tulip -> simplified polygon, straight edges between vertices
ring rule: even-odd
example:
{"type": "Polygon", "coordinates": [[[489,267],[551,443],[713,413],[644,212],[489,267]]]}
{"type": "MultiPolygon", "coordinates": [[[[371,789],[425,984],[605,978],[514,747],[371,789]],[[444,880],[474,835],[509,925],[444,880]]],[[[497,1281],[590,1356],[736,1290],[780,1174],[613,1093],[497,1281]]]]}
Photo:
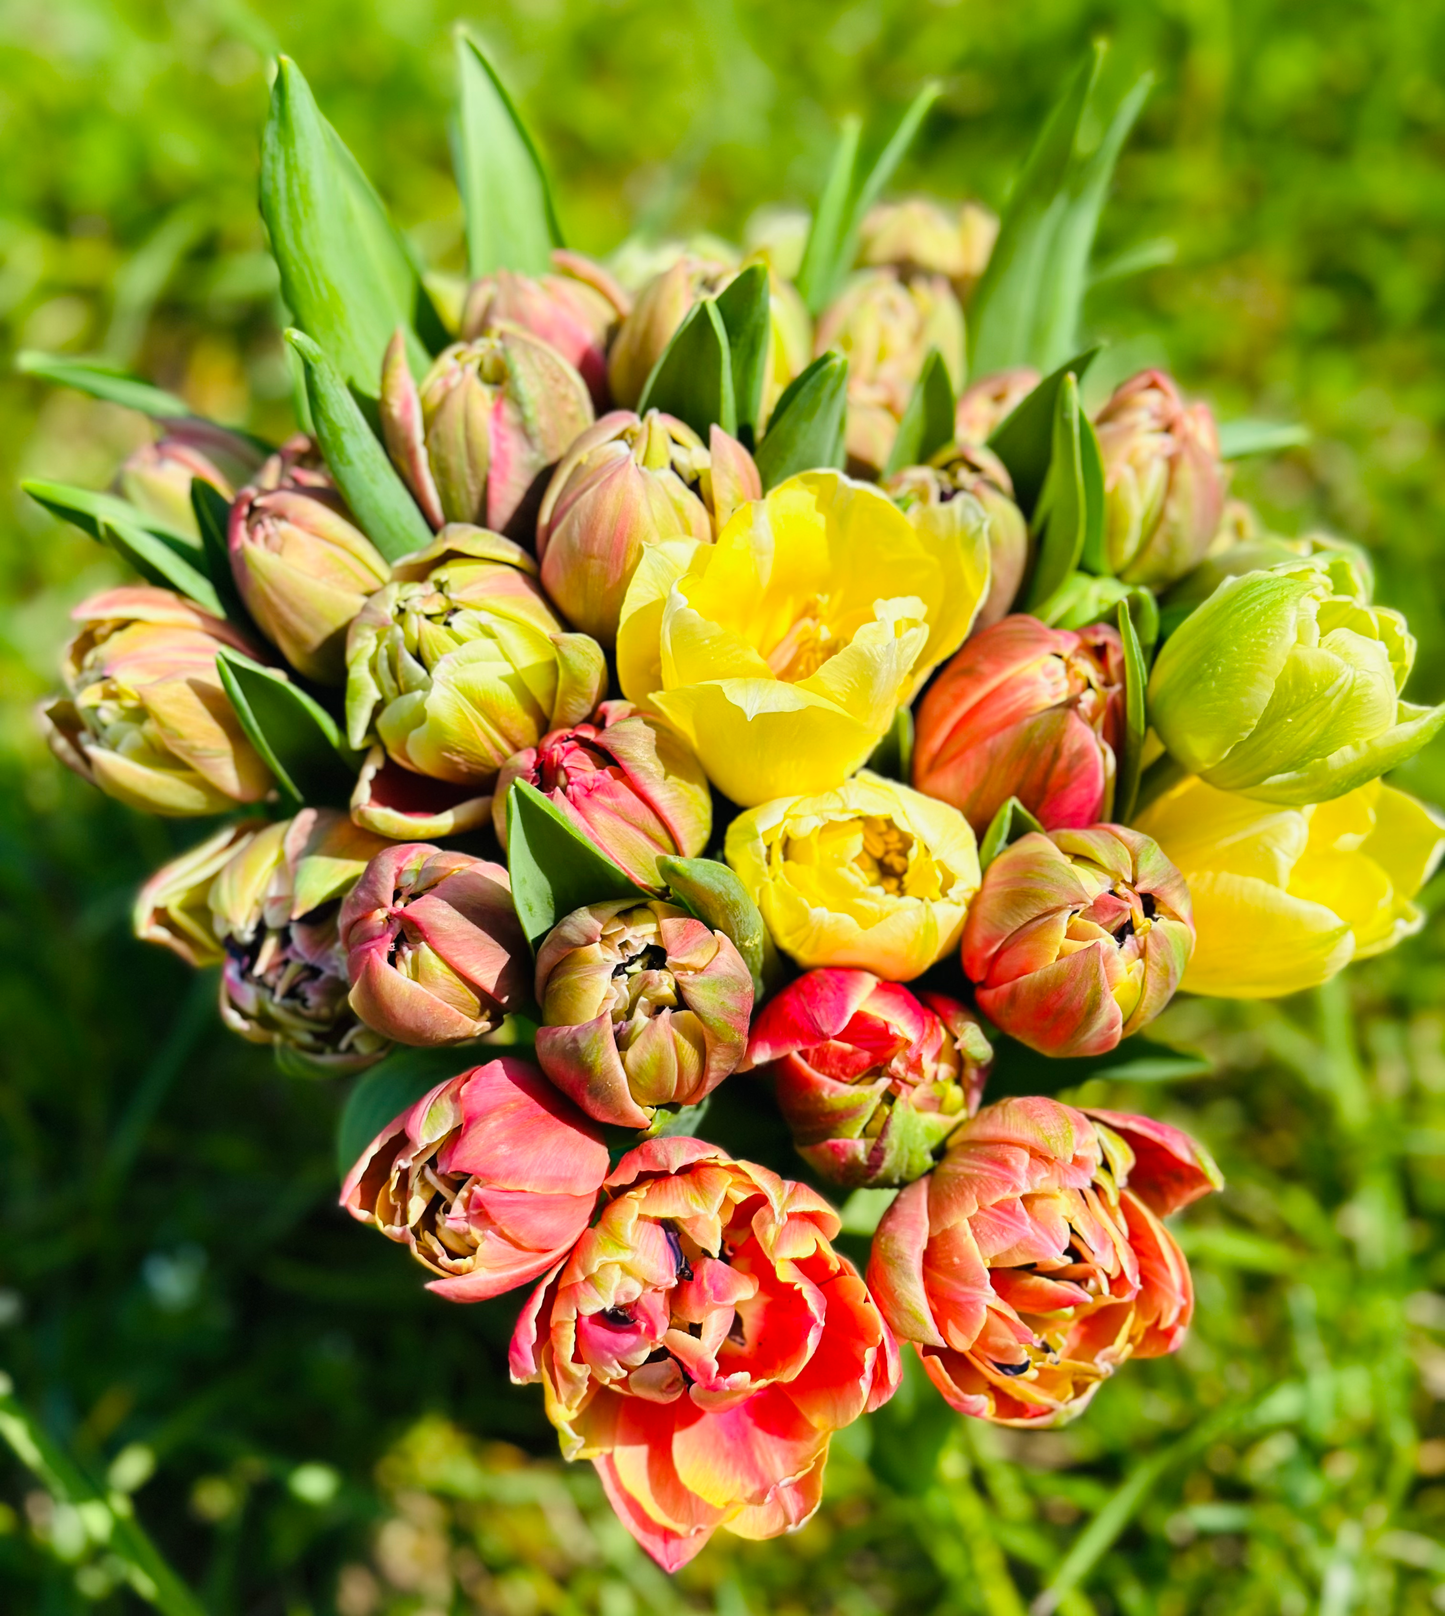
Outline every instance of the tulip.
{"type": "Polygon", "coordinates": [[[1063,1424],[1081,1414],[1100,1384],[1128,1359],[1170,1354],[1182,1345],[1193,1312],[1189,1266],[1162,1218],[1223,1184],[1208,1154],[1179,1130],[1143,1117],[1074,1108],[1046,1098],[1017,1098],[986,1106],[956,1131],[937,1170],[903,1189],[885,1213],[874,1238],[867,1282],[887,1322],[900,1337],[913,1343],[925,1370],[951,1407],[966,1415],[1023,1428],[1063,1424]]]}
{"type": "Polygon", "coordinates": [[[663,888],[657,860],[666,856],[692,857],[702,852],[712,831],[711,793],[698,761],[664,723],[636,711],[629,702],[605,702],[588,721],[545,735],[537,746],[520,751],[503,766],[492,802],[494,829],[503,848],[507,848],[506,803],[512,783],[520,777],[549,797],[568,819],[644,888],[663,888]]]}
{"type": "Polygon", "coordinates": [[[191,483],[197,478],[209,483],[229,502],[239,486],[259,470],[263,457],[251,440],[200,419],[168,422],[160,439],[139,446],[123,461],[116,478],[118,492],[144,513],[199,541],[200,536],[191,499],[191,483]]]}
{"type": "Polygon", "coordinates": [[[905,281],[891,268],[859,272],[819,320],[814,340],[815,355],[838,349],[848,360],[847,450],[851,465],[864,474],[877,475],[887,459],[898,427],[930,349],[938,349],[954,386],[961,385],[966,363],[963,314],[950,284],[942,275],[923,275],[905,281]]]}
{"type": "Polygon", "coordinates": [[[974,636],[945,668],[919,704],[913,764],[914,787],[958,807],[981,837],[1001,805],[1014,796],[1048,829],[1089,825],[1109,810],[1123,725],[1124,667],[1122,644],[1114,627],[1097,624],[1077,632],[1049,628],[1030,616],[1014,614],[974,636]]]}
{"type": "Polygon", "coordinates": [[[407,841],[453,837],[486,825],[492,817],[493,797],[489,791],[479,789],[475,784],[459,785],[421,775],[392,761],[379,743],[369,747],[361,765],[349,804],[352,822],[390,840],[407,841]]]}
{"type": "Polygon", "coordinates": [[[764,1007],[754,1023],[744,1068],[757,1068],[773,1075],[777,1102],[800,1154],[822,1177],[847,1187],[903,1185],[929,1171],[950,1135],[976,1110],[993,1053],[975,1017],[957,1001],[939,994],[914,995],[907,989],[860,970],[824,969],[809,972],[786,987],[764,1007]]]}
{"type": "Polygon", "coordinates": [[[504,1055],[441,1083],[380,1132],[353,1166],[342,1189],[341,1203],[358,1221],[375,1224],[388,1238],[408,1246],[416,1259],[435,1276],[426,1288],[454,1302],[479,1302],[528,1282],[557,1265],[587,1229],[608,1164],[607,1150],[596,1129],[527,1062],[504,1055]]]}
{"type": "Polygon", "coordinates": [[[612,648],[626,590],[647,545],[679,536],[710,542],[739,506],[762,497],[761,482],[752,458],[740,443],[713,425],[709,449],[685,423],[652,409],[643,420],[628,411],[614,411],[579,436],[558,465],[538,513],[537,544],[543,586],[572,625],[612,648]]]}
{"type": "Polygon", "coordinates": [[[388,847],[371,859],[342,904],[337,924],[350,984],[349,1005],[366,1024],[385,1037],[407,1045],[436,1046],[472,1040],[496,1029],[507,1011],[526,1001],[529,960],[525,940],[512,903],[508,873],[503,866],[464,854],[416,843],[388,847]]]}
{"type": "Polygon", "coordinates": [[[582,377],[597,410],[608,407],[607,356],[608,341],[631,307],[631,299],[603,267],[579,254],[557,250],[552,256],[555,272],[534,278],[502,268],[473,282],[467,293],[459,326],[463,342],[472,342],[502,324],[521,329],[553,347],[582,377]]]}
{"type": "Polygon", "coordinates": [[[1425,917],[1413,900],[1437,867],[1445,846],[1445,824],[1434,810],[1377,779],[1327,803],[1300,808],[1278,807],[1216,789],[1191,777],[1164,794],[1136,817],[1137,828],[1154,839],[1188,882],[1198,940],[1180,986],[1193,993],[1236,998],[1274,997],[1320,984],[1353,960],[1379,954],[1420,929],[1425,917]]]}
{"type": "Polygon", "coordinates": [[[957,533],[966,550],[971,547],[971,532],[981,518],[987,523],[988,587],[973,624],[974,633],[1000,620],[1009,610],[1021,586],[1030,555],[1028,523],[1013,498],[1012,480],[1002,462],[987,447],[955,445],[939,454],[929,465],[906,468],[884,482],[884,487],[917,526],[936,529],[942,534],[957,533]]]}
{"type": "Polygon", "coordinates": [[[892,267],[907,275],[940,275],[948,278],[960,300],[965,299],[986,270],[999,230],[999,218],[976,202],[967,201],[949,206],[919,197],[877,204],[863,217],[858,262],[869,267],[892,267]]]}
{"type": "Polygon", "coordinates": [[[554,347],[518,326],[496,319],[487,335],[443,349],[418,388],[408,369],[404,333],[397,331],[384,357],[379,406],[383,436],[392,459],[434,529],[449,523],[476,523],[516,539],[529,540],[549,470],[594,418],[590,395],[580,375],[554,347]]]}
{"type": "Polygon", "coordinates": [[[1206,558],[1170,587],[1161,604],[1165,612],[1180,620],[1191,610],[1208,599],[1225,579],[1289,563],[1319,558],[1326,563],[1336,556],[1344,556],[1357,571],[1366,599],[1373,591],[1373,570],[1368,553],[1358,545],[1322,531],[1311,531],[1292,538],[1264,530],[1251,510],[1232,500],[1206,558]]]}
{"type": "Polygon", "coordinates": [[[236,585],[252,618],[293,667],[318,682],[337,685],[343,680],[346,629],[369,595],[383,586],[391,575],[386,561],[354,523],[308,438],[298,435],[267,461],[252,484],[242,490],[231,507],[227,544],[236,585]]]}
{"type": "Polygon", "coordinates": [[[1147,690],[1150,720],[1164,746],[1184,768],[1219,789],[1288,805],[1316,803],[1344,794],[1404,762],[1445,724],[1445,706],[1425,708],[1397,700],[1414,660],[1415,644],[1400,613],[1368,605],[1360,575],[1345,556],[1322,557],[1228,579],[1163,643],[1147,690]]]}
{"type": "Polygon", "coordinates": [[[818,1507],[830,1435],[889,1399],[900,1380],[896,1345],[858,1273],[832,1247],[839,1216],[817,1193],[693,1138],[651,1139],[624,1156],[603,1187],[608,1198],[597,1222],[534,1292],[518,1320],[509,1355],[515,1383],[542,1382],[547,1409],[568,1459],[590,1459],[621,1522],[664,1569],[673,1572],[696,1555],[718,1527],[748,1539],[765,1539],[800,1527],[818,1507]]]}
{"type": "Polygon", "coordinates": [[[44,709],[48,741],[61,762],[117,800],[150,813],[178,816],[213,814],[263,799],[272,788],[270,772],[244,734],[216,671],[216,652],[223,646],[254,655],[253,649],[234,627],[169,591],[147,587],[121,587],[90,598],[71,612],[80,629],[66,648],[62,668],[67,694],[44,709]]]}
{"type": "Polygon", "coordinates": [[[746,807],[781,796],[836,788],[866,760],[933,666],[962,643],[987,578],[981,534],[974,552],[915,526],[881,491],[826,470],[793,477],[735,515],[713,545],[697,545],[686,560],[656,547],[657,566],[674,568],[670,588],[641,566],[625,601],[616,652],[624,695],[662,713],[690,744],[715,787],[746,807]]]}
{"type": "Polygon", "coordinates": [[[671,903],[636,903],[623,899],[579,909],[562,919],[543,941],[536,960],[536,996],[544,1020],[536,1035],[536,1057],[551,1080],[592,1118],[621,1127],[643,1129],[652,1126],[657,1108],[696,1105],[734,1070],[745,1052],[753,995],[751,974],[731,940],[671,903]]]}
{"type": "Polygon", "coordinates": [[[986,445],[994,432],[1038,385],[1042,378],[1039,372],[1028,367],[1015,367],[983,376],[960,392],[955,410],[955,440],[961,446],[978,447],[986,445]]]}
{"type": "Polygon", "coordinates": [[[975,838],[965,818],[955,809],[865,770],[835,791],[814,796],[781,798],[738,816],[727,830],[725,857],[760,911],[775,944],[805,970],[825,966],[854,967],[891,981],[911,981],[955,948],[980,878],[975,838]]]}
{"type": "Polygon", "coordinates": [[[209,897],[214,879],[235,854],[241,851],[267,823],[261,819],[224,826],[220,831],[157,870],[143,886],[133,908],[133,930],[138,939],[168,947],[193,968],[219,964],[226,958],[224,949],[216,937],[209,897]]]}
{"type": "Polygon", "coordinates": [[[305,809],[291,820],[270,824],[240,845],[214,878],[208,894],[214,935],[226,955],[219,984],[222,1022],[251,1042],[272,1045],[281,1057],[297,1057],[302,1068],[327,1073],[352,1072],[372,1063],[386,1051],[386,1040],[360,1021],[348,1006],[345,952],[339,940],[337,920],[342,900],[384,843],[332,810],[305,809]]]}
{"type": "Polygon", "coordinates": [[[555,728],[578,722],[595,709],[607,676],[602,649],[586,635],[565,633],[530,576],[536,565],[514,544],[498,535],[459,524],[446,527],[434,545],[395,568],[395,581],[373,596],[354,620],[348,636],[346,716],[351,745],[359,747],[373,731],[393,762],[418,774],[473,789],[466,815],[474,823],[490,811],[477,800],[509,758],[555,728]]]}
{"type": "Polygon", "coordinates": [[[1148,836],[1115,824],[1024,835],[990,863],[962,933],[962,967],[975,988],[978,1008],[1005,1033],[1041,1053],[1061,1057],[1104,1053],[1154,1019],[1178,986],[1194,944],[1189,890],[1180,874],[1148,836]]]}
{"type": "Polygon", "coordinates": [[[1182,576],[1202,559],[1220,524],[1227,480],[1213,415],[1205,403],[1185,404],[1173,380],[1161,371],[1144,371],[1120,384],[1094,421],[1105,474],[1105,546],[1112,570],[1126,582],[1159,586],[1182,576]]]}

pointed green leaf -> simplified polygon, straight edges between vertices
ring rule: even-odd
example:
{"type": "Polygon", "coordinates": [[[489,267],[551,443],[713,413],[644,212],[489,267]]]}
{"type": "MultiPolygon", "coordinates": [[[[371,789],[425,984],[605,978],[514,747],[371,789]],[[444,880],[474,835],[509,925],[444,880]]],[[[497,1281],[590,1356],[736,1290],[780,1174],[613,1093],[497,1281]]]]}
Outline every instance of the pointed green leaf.
{"type": "Polygon", "coordinates": [[[224,616],[221,602],[209,578],[196,564],[201,558],[195,547],[180,548],[135,523],[117,520],[102,523],[99,537],[148,581],[163,588],[175,589],[215,616],[224,616]]]}
{"type": "Polygon", "coordinates": [[[1056,404],[1052,451],[1046,483],[1035,510],[1032,529],[1041,536],[1026,594],[1027,609],[1046,609],[1054,593],[1063,586],[1077,567],[1084,549],[1089,518],[1083,458],[1077,379],[1068,373],[1059,390],[1056,404]]]}
{"type": "Polygon", "coordinates": [[[246,631],[262,639],[237,590],[230,561],[228,542],[229,503],[216,488],[201,478],[192,478],[191,499],[202,541],[202,550],[211,583],[228,619],[246,631]]]}
{"type": "Polygon", "coordinates": [[[184,401],[176,395],[109,365],[102,359],[79,359],[50,355],[34,350],[23,350],[15,356],[14,364],[17,371],[86,393],[99,399],[133,409],[159,420],[190,419],[192,412],[184,401]]]}
{"type": "Polygon", "coordinates": [[[742,271],[716,298],[716,308],[727,334],[738,436],[746,447],[752,447],[760,430],[763,387],[771,339],[769,274],[765,266],[757,263],[742,271]]]}
{"type": "Polygon", "coordinates": [[[906,109],[896,129],[862,182],[853,198],[840,244],[833,282],[829,295],[834,296],[856,257],[864,217],[878,200],[919,131],[925,118],[943,89],[939,81],[928,81],[906,109]]]}
{"type": "Polygon", "coordinates": [[[764,966],[768,935],[760,912],[731,868],[720,861],[704,858],[660,857],[658,867],[672,898],[713,929],[724,933],[735,945],[753,977],[755,1004],[761,1004],[764,991],[764,966]]]}
{"type": "Polygon", "coordinates": [[[1044,486],[1052,453],[1058,394],[1066,376],[1071,374],[1080,382],[1100,350],[1098,345],[1079,353],[1042,380],[993,431],[987,445],[1001,458],[1012,479],[1015,497],[1026,515],[1031,515],[1044,486]]]}
{"type": "Polygon", "coordinates": [[[300,358],[305,371],[308,400],[315,431],[332,475],[358,523],[386,560],[392,561],[426,546],[433,538],[432,531],[336,367],[316,343],[299,330],[288,329],[284,337],[300,358]]]}
{"type": "Polygon", "coordinates": [[[408,246],[387,215],[384,205],[336,132],[323,117],[299,68],[285,56],[279,58],[262,145],[260,204],[280,274],[283,298],[298,325],[325,348],[345,380],[367,397],[377,397],[384,349],[398,325],[407,330],[409,360],[419,372],[428,364],[428,352],[416,334],[418,318],[441,331],[408,246]]]}
{"type": "Polygon", "coordinates": [[[455,34],[460,91],[460,116],[456,157],[457,179],[465,210],[468,265],[471,277],[490,274],[501,268],[537,276],[549,271],[551,250],[563,244],[546,175],[536,147],[499,77],[476,41],[460,26],[455,34]]]}
{"type": "Polygon", "coordinates": [[[347,806],[361,761],[346,745],[333,719],[317,702],[277,670],[268,669],[235,651],[222,649],[217,658],[218,672],[244,731],[275,776],[280,790],[297,805],[347,806]]]}
{"type": "Polygon", "coordinates": [[[1146,694],[1148,671],[1130,608],[1130,600],[1119,602],[1116,621],[1123,644],[1125,665],[1125,732],[1114,784],[1112,809],[1107,816],[1125,824],[1132,817],[1137,802],[1147,721],[1146,694]]]}
{"type": "Polygon", "coordinates": [[[810,229],[796,284],[811,314],[816,316],[828,302],[842,239],[847,226],[862,124],[855,117],[844,121],[825,184],[810,229]]]}
{"type": "Polygon", "coordinates": [[[1152,591],[1142,586],[1135,586],[1130,591],[1127,602],[1146,669],[1151,666],[1160,630],[1160,614],[1158,602],[1152,591]]]}
{"type": "Polygon", "coordinates": [[[1221,458],[1228,460],[1274,453],[1308,444],[1311,438],[1310,428],[1302,424],[1278,423],[1248,418],[1242,418],[1219,424],[1218,431],[1221,458]]]}
{"type": "Polygon", "coordinates": [[[1042,833],[1043,827],[1034,815],[1015,797],[1010,797],[996,812],[979,847],[979,861],[981,870],[985,870],[1002,850],[1028,833],[1042,833]]]}
{"type": "Polygon", "coordinates": [[[890,476],[905,467],[922,464],[933,454],[952,441],[954,436],[956,399],[943,358],[937,348],[930,348],[900,424],[885,470],[885,476],[890,476]]]}
{"type": "Polygon", "coordinates": [[[734,436],[737,428],[732,362],[728,334],[715,300],[704,298],[693,306],[651,371],[637,408],[640,415],[654,407],[683,421],[707,441],[710,426],[715,423],[734,436]]]}
{"type": "Polygon", "coordinates": [[[508,861],[513,900],[524,931],[534,951],[558,919],[587,904],[625,898],[646,901],[650,895],[631,880],[596,844],[582,834],[543,794],[526,781],[516,780],[507,796],[508,861]]]}
{"type": "Polygon", "coordinates": [[[785,390],[774,409],[766,435],[754,456],[765,492],[798,472],[824,467],[842,468],[845,460],[844,439],[846,412],[847,360],[838,352],[830,352],[813,361],[785,390]]]}
{"type": "Polygon", "coordinates": [[[1094,425],[1081,410],[1079,422],[1081,462],[1085,500],[1085,534],[1081,565],[1098,576],[1113,576],[1105,542],[1105,517],[1104,472],[1101,451],[1094,425]]]}
{"type": "Polygon", "coordinates": [[[195,537],[158,518],[143,512],[128,501],[112,494],[41,479],[26,479],[20,484],[23,490],[52,513],[73,524],[99,542],[106,542],[103,527],[116,524],[140,529],[161,539],[184,555],[195,557],[199,548],[195,537]]]}
{"type": "Polygon", "coordinates": [[[358,1077],[346,1099],[338,1122],[336,1140],[338,1177],[343,1183],[362,1154],[380,1133],[435,1087],[479,1064],[479,1054],[475,1049],[400,1048],[358,1077]]]}

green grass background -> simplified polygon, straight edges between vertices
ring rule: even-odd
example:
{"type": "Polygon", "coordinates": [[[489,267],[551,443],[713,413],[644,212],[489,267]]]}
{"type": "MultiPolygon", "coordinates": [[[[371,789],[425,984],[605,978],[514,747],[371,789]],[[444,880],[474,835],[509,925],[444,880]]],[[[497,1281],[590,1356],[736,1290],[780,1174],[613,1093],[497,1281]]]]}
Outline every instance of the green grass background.
{"type": "MultiPolygon", "coordinates": [[[[0,1357],[26,1406],[98,1477],[108,1473],[213,1616],[744,1612],[1265,1613],[1426,1612],[1445,1608],[1445,956],[1439,927],[1321,992],[1277,1005],[1176,1004],[1163,1030],[1214,1055],[1214,1076],[1154,1087],[1091,1084],[1091,1102],[1147,1109],[1198,1131],[1220,1158],[1230,1188],[1181,1220],[1200,1295],[1195,1331],[1177,1359],[1130,1366],[1067,1431],[1018,1435],[962,1425],[916,1387],[836,1442],[825,1509],[800,1536],[762,1546],[723,1537],[671,1584],[612,1522],[588,1470],[561,1468],[536,1395],[505,1386],[504,1349],[515,1301],[462,1310],[429,1298],[405,1256],[337,1212],[331,1148],[338,1092],[281,1079],[264,1055],[221,1034],[206,981],[128,938],[127,908],[143,872],[197,835],[109,804],[51,763],[32,724],[73,602],[119,576],[106,554],[33,508],[13,486],[21,474],[103,484],[142,430],[133,416],[8,374],[0,386],[0,1357]]],[[[1164,239],[1171,261],[1091,294],[1090,325],[1115,341],[1115,366],[1165,359],[1222,413],[1305,420],[1311,446],[1238,471],[1235,484],[1287,532],[1323,523],[1370,546],[1384,601],[1406,608],[1421,644],[1414,699],[1445,696],[1441,443],[1445,406],[1445,7],[1440,0],[1030,0],[642,0],[514,0],[471,12],[548,151],[574,244],[605,252],[630,231],[740,230],[759,201],[808,202],[843,113],[887,119],[931,73],[946,89],[901,183],[998,204],[1048,104],[1095,34],[1113,37],[1109,73],[1159,75],[1104,220],[1101,260],[1164,239]]],[[[198,409],[275,432],[289,419],[274,286],[253,199],[268,53],[286,49],[430,260],[458,266],[462,223],[447,167],[452,5],[438,0],[9,0],[0,15],[0,317],[3,346],[106,353],[183,392],[198,409]]],[[[25,1615],[138,1609],[111,1559],[0,1449],[0,1608],[25,1615]]],[[[1445,747],[1406,771],[1413,788],[1445,800],[1445,747]]]]}

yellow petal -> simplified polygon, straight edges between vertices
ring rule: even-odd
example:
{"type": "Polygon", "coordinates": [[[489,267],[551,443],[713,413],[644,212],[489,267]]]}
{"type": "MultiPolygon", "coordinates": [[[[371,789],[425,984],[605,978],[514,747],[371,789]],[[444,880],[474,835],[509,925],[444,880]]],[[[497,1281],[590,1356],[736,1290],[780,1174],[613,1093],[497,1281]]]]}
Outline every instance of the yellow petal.
{"type": "Polygon", "coordinates": [[[694,539],[672,539],[646,547],[624,597],[615,651],[619,683],[624,695],[636,705],[645,706],[653,691],[661,689],[660,640],[664,610],[671,588],[686,571],[699,545],[694,539]]]}
{"type": "Polygon", "coordinates": [[[1205,995],[1246,998],[1261,998],[1293,993],[1324,982],[1350,961],[1355,947],[1349,925],[1324,905],[1296,897],[1258,879],[1226,873],[1207,872],[1188,879],[1196,929],[1196,945],[1180,985],[1182,990],[1205,995]]]}

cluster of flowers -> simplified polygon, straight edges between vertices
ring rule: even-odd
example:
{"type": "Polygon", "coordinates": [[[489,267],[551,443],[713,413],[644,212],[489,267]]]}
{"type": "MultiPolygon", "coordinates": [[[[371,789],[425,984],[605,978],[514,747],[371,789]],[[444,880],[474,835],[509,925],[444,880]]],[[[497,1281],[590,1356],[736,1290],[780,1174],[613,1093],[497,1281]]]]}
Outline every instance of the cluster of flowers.
{"type": "Polygon", "coordinates": [[[1203,1149],[1162,1123],[1037,1097],[983,1101],[998,1034],[1050,1057],[1101,1055],[1151,1022],[1178,990],[1244,996],[1295,991],[1406,935],[1442,838],[1434,813],[1379,778],[1438,730],[1445,714],[1400,700],[1414,645],[1400,614],[1374,604],[1360,553],[1328,537],[1280,538],[1230,503],[1213,417],[1158,371],[1132,377],[1073,432],[1097,452],[1103,510],[1083,556],[1039,587],[1061,494],[1009,471],[1010,433],[1033,411],[1052,421],[1061,378],[1017,368],[963,384],[963,302],[986,264],[994,224],[982,210],[909,202],[868,214],[853,275],[813,322],[774,248],[710,258],[678,249],[629,290],[603,266],[559,250],[549,273],[489,272],[451,301],[452,339],[419,365],[414,334],[399,328],[380,360],[375,419],[418,543],[401,550],[324,432],[325,390],[312,388],[317,430],[270,451],[205,422],[176,421],[121,469],[118,491],[147,533],[218,556],[219,613],[172,587],[119,587],[82,604],[46,726],[62,761],[123,803],[164,815],[233,815],[143,888],[135,926],[197,966],[218,965],[223,1020],[303,1069],[354,1073],[403,1047],[483,1046],[381,1131],[353,1165],[342,1203],[413,1253],[442,1297],[475,1302],[537,1280],[511,1343],[514,1379],[540,1382],[567,1455],[592,1459],[623,1522],[668,1569],[693,1556],[716,1527],[759,1538],[796,1527],[816,1508],[830,1435],[893,1394],[902,1340],[960,1413],[1025,1426],[1073,1417],[1122,1362],[1175,1350],[1191,1318],[1190,1273],[1162,1218],[1220,1184],[1203,1149]],[[767,311],[751,420],[688,422],[655,404],[672,355],[742,287],[767,311]],[[840,1216],[817,1189],[708,1143],[701,1104],[734,1073],[755,1107],[774,1095],[812,1183],[890,1191],[865,1276],[834,1246],[840,1216]],[[790,464],[778,448],[807,386],[845,359],[844,467],[790,464]],[[284,733],[303,719],[348,769],[349,802],[308,796],[284,733]],[[907,464],[920,397],[945,377],[949,407],[943,445],[907,464]]]}

